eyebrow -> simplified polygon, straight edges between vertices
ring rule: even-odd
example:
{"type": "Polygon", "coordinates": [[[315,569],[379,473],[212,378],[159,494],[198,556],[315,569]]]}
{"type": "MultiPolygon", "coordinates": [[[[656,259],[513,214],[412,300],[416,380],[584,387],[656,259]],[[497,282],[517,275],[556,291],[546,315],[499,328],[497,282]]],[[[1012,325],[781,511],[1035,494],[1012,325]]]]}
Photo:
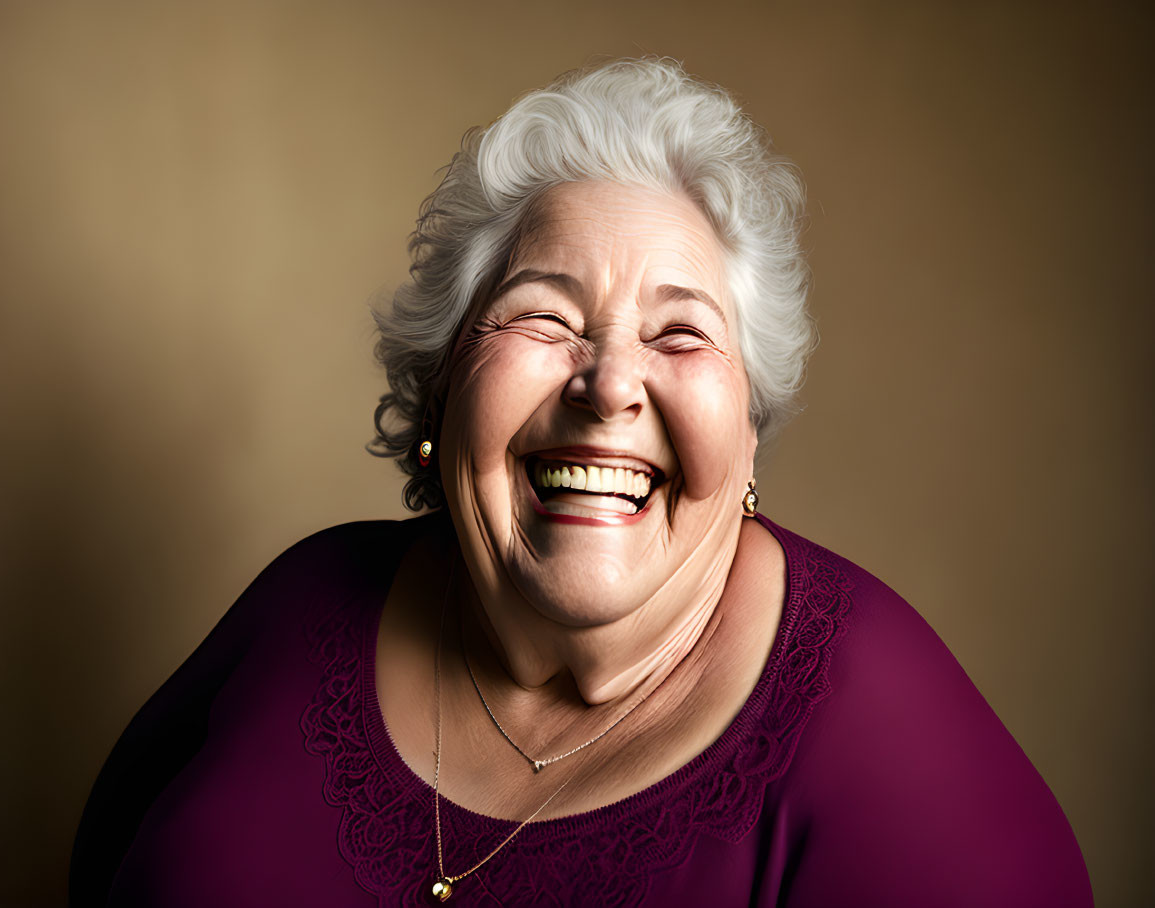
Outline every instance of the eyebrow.
{"type": "Polygon", "coordinates": [[[545,282],[553,285],[566,295],[575,300],[580,300],[583,295],[583,290],[579,281],[572,276],[563,273],[547,272],[527,268],[518,272],[501,283],[493,295],[494,301],[519,286],[529,283],[538,282],[545,282]]]}
{"type": "MultiPolygon", "coordinates": [[[[501,283],[493,295],[494,301],[519,286],[529,283],[542,282],[552,284],[569,297],[575,300],[580,300],[584,294],[581,283],[571,275],[555,272],[546,272],[527,268],[518,272],[501,283]]],[[[685,287],[672,284],[663,284],[657,288],[658,301],[667,302],[689,300],[700,302],[715,312],[728,330],[728,322],[722,308],[711,296],[701,289],[685,287]]]]}
{"type": "Polygon", "coordinates": [[[701,289],[684,287],[670,284],[663,284],[657,290],[658,298],[662,301],[669,301],[692,300],[702,303],[715,312],[728,330],[728,322],[722,308],[711,296],[701,289]]]}

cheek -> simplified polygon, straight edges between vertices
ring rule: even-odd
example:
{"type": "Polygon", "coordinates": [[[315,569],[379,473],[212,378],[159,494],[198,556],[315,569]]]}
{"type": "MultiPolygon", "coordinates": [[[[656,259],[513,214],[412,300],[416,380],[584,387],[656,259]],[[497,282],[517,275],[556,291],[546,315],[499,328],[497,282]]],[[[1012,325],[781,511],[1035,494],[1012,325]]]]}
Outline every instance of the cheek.
{"type": "Polygon", "coordinates": [[[485,339],[462,355],[454,367],[446,403],[445,426],[442,433],[443,452],[452,459],[467,458],[474,470],[504,469],[509,442],[529,419],[554,388],[560,387],[569,373],[565,366],[570,356],[560,345],[541,343],[518,336],[499,336],[485,339]],[[525,381],[527,375],[535,376],[533,381],[525,381]]]}
{"type": "Polygon", "coordinates": [[[737,471],[750,468],[743,461],[746,455],[751,428],[748,411],[748,388],[744,373],[725,362],[713,357],[703,356],[684,363],[685,356],[665,364],[651,372],[652,395],[660,410],[680,465],[688,495],[695,499],[704,499],[722,490],[737,471]]]}

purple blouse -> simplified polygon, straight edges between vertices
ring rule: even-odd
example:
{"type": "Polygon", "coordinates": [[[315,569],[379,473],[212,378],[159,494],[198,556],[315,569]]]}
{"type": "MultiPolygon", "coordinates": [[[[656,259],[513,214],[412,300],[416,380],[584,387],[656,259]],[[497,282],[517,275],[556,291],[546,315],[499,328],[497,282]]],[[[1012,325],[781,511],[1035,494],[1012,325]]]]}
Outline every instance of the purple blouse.
{"type": "MultiPolygon", "coordinates": [[[[1092,900],[1088,877],[1072,831],[1051,792],[937,636],[910,606],[877,579],[844,559],[760,518],[782,545],[787,559],[787,599],[769,660],[750,698],[721,738],[674,774],[631,797],[589,813],[532,823],[483,868],[457,884],[450,903],[466,906],[925,906],[1088,906],[1092,900]]],[[[197,650],[134,718],[97,780],[77,836],[71,883],[73,905],[240,906],[429,906],[436,869],[432,791],[398,756],[384,724],[376,697],[374,664],[379,613],[413,524],[372,521],[335,527],[295,545],[265,570],[197,650]]],[[[514,827],[441,800],[446,868],[453,872],[474,865],[514,827]]]]}

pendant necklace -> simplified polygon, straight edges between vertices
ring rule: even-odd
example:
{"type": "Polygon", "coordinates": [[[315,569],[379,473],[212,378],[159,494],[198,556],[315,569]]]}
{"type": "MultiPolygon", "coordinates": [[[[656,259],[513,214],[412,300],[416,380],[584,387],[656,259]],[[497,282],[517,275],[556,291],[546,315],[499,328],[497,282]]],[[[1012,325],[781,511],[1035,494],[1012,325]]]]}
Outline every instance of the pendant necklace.
{"type": "Polygon", "coordinates": [[[481,860],[467,870],[457,874],[446,874],[444,863],[439,801],[439,783],[442,743],[441,690],[440,668],[441,647],[444,625],[445,609],[444,602],[435,661],[435,696],[437,729],[435,755],[435,768],[433,792],[438,870],[439,876],[430,889],[432,894],[441,901],[449,899],[457,883],[482,867],[501,851],[527,825],[535,819],[572,780],[572,774],[526,819],[516,826],[510,834],[481,860]]]}

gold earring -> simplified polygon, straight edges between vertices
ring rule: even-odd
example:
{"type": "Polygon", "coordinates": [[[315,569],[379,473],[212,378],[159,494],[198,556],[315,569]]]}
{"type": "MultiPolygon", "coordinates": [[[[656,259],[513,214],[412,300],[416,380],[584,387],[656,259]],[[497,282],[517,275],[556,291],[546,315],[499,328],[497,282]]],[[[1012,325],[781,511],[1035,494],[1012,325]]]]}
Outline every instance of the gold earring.
{"type": "Polygon", "coordinates": [[[423,417],[419,436],[420,440],[417,452],[417,458],[421,468],[427,468],[430,464],[432,459],[434,430],[432,412],[432,402],[426,408],[423,417]]]}
{"type": "Polygon", "coordinates": [[[743,494],[742,505],[745,517],[753,517],[757,512],[757,507],[759,498],[758,494],[755,490],[756,480],[751,479],[748,484],[748,490],[743,494]]]}

